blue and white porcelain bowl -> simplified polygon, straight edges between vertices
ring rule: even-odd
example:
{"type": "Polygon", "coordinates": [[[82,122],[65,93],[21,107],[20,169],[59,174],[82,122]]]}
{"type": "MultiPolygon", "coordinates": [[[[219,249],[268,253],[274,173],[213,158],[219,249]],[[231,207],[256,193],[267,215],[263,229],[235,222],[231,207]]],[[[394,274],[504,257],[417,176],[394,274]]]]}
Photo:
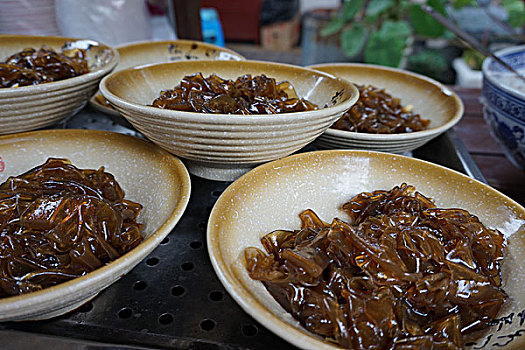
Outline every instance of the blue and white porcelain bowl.
{"type": "MultiPolygon", "coordinates": [[[[484,117],[491,129],[491,133],[503,149],[506,155],[516,167],[525,170],[525,81],[508,70],[491,58],[487,58],[482,65],[483,79],[482,96],[484,117]]],[[[516,70],[525,76],[525,45],[502,49],[495,53],[516,70]]]]}

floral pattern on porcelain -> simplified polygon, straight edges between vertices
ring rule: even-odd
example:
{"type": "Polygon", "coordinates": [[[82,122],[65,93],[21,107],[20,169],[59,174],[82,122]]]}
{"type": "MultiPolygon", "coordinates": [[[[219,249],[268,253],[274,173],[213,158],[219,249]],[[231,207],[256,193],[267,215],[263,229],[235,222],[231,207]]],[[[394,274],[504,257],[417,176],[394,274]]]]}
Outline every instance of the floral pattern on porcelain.
{"type": "Polygon", "coordinates": [[[503,114],[499,113],[494,109],[486,105],[483,108],[484,118],[491,128],[491,132],[493,136],[498,142],[503,149],[506,155],[512,162],[517,167],[525,170],[525,127],[511,119],[506,118],[503,114]]]}
{"type": "Polygon", "coordinates": [[[505,114],[512,119],[517,119],[521,121],[525,124],[525,99],[520,99],[506,92],[490,82],[486,79],[483,80],[483,96],[485,103],[496,109],[501,113],[505,114]]]}
{"type": "MultiPolygon", "coordinates": [[[[506,68],[489,58],[483,65],[483,86],[482,97],[484,118],[490,127],[492,136],[498,141],[508,159],[518,168],[525,170],[525,92],[504,87],[501,78],[497,79],[492,73],[497,72],[504,72],[506,68]]],[[[509,48],[494,53],[518,71],[525,68],[525,46],[509,48]]]]}

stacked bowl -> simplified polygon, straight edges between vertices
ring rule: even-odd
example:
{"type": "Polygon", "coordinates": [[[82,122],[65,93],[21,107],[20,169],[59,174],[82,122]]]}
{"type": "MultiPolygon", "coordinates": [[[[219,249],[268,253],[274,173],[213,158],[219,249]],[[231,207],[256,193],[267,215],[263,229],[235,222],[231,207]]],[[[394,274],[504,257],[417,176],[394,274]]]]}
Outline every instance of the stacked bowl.
{"type": "Polygon", "coordinates": [[[258,164],[286,156],[302,148],[320,135],[346,111],[355,103],[358,97],[358,91],[352,84],[325,73],[295,66],[268,62],[248,61],[179,61],[124,70],[112,74],[101,81],[100,89],[105,98],[137,129],[149,139],[175,155],[185,158],[190,172],[205,178],[220,180],[233,180],[258,164]],[[222,78],[233,79],[246,74],[258,75],[264,74],[279,81],[289,81],[296,90],[298,96],[308,99],[321,108],[312,111],[276,114],[246,115],[210,114],[160,109],[151,106],[154,99],[159,96],[161,90],[171,88],[180,82],[183,77],[198,72],[205,76],[215,74],[222,78]]]}
{"type": "Polygon", "coordinates": [[[387,134],[377,134],[347,131],[330,128],[318,138],[317,143],[321,148],[336,149],[358,149],[397,153],[402,153],[414,150],[443,133],[459,122],[463,113],[463,105],[461,100],[456,94],[446,87],[430,78],[403,70],[367,64],[349,63],[324,64],[311,66],[310,68],[325,72],[359,85],[370,85],[385,90],[394,97],[400,98],[402,106],[413,106],[413,112],[421,115],[423,119],[431,120],[426,130],[407,133],[387,134]]]}

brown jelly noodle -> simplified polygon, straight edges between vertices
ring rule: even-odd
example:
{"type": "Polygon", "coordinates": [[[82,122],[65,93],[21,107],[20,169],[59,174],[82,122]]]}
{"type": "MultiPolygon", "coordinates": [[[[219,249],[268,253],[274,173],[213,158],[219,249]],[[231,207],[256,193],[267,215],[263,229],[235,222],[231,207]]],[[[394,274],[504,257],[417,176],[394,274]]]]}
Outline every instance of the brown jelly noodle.
{"type": "Polygon", "coordinates": [[[392,189],[360,193],[341,207],[351,217],[347,223],[335,217],[331,224],[324,222],[311,210],[306,210],[299,215],[302,223],[300,230],[291,231],[277,230],[261,238],[266,253],[254,247],[245,248],[245,263],[251,278],[262,281],[272,296],[308,330],[344,347],[352,349],[435,349],[463,349],[462,334],[485,327],[497,314],[507,297],[501,286],[501,264],[504,252],[504,238],[499,231],[487,228],[473,215],[462,209],[438,209],[430,199],[415,191],[413,186],[403,184],[392,189]]]}
{"type": "Polygon", "coordinates": [[[4,297],[36,291],[86,274],[116,259],[138,245],[143,239],[141,235],[142,224],[136,222],[142,208],[140,204],[124,199],[124,192],[111,174],[105,172],[103,167],[97,170],[78,169],[67,160],[50,158],[43,164],[19,176],[11,177],[0,185],[0,297],[4,297]]]}
{"type": "Polygon", "coordinates": [[[0,88],[4,88],[24,86],[58,81],[88,73],[89,71],[87,61],[85,57],[86,53],[84,49],[78,49],[64,50],[61,54],[45,47],[43,47],[38,50],[31,48],[27,48],[7,58],[4,62],[0,62],[0,88]]]}
{"type": "Polygon", "coordinates": [[[244,75],[234,80],[224,79],[214,74],[206,78],[199,72],[193,75],[185,76],[180,83],[171,90],[164,90],[158,98],[153,101],[152,106],[159,108],[191,112],[225,114],[272,114],[317,110],[317,105],[298,97],[292,85],[286,81],[277,83],[275,79],[262,75],[254,76],[244,75]]]}
{"type": "Polygon", "coordinates": [[[382,134],[408,133],[412,132],[425,130],[431,121],[423,119],[417,114],[412,113],[406,108],[402,106],[399,99],[393,97],[384,90],[370,85],[366,86],[356,84],[360,95],[358,101],[335,123],[330,127],[341,130],[365,133],[382,134]]]}

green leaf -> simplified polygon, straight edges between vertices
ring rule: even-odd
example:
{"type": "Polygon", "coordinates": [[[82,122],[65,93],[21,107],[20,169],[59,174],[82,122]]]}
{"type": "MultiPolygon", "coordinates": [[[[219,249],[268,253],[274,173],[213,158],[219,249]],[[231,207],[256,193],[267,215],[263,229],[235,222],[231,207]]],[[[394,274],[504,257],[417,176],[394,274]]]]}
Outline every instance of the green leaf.
{"type": "Polygon", "coordinates": [[[377,22],[379,17],[379,14],[377,14],[372,16],[368,15],[365,16],[365,22],[368,24],[373,24],[377,22]]]}
{"type": "Polygon", "coordinates": [[[348,57],[353,57],[357,55],[362,49],[366,41],[367,33],[365,28],[361,24],[357,23],[350,28],[346,28],[342,31],[341,38],[341,42],[342,48],[345,53],[348,57]]]}
{"type": "Polygon", "coordinates": [[[366,15],[369,16],[375,16],[393,7],[394,5],[394,0],[371,0],[368,5],[366,11],[366,15]]]}
{"type": "Polygon", "coordinates": [[[400,20],[400,21],[387,20],[383,24],[378,32],[378,34],[382,35],[386,37],[390,36],[402,39],[404,42],[410,36],[411,32],[411,28],[409,24],[405,21],[400,20]]]}
{"type": "Polygon", "coordinates": [[[332,19],[325,27],[321,29],[320,34],[323,37],[335,34],[336,33],[342,28],[344,24],[344,20],[341,16],[337,15],[336,17],[332,18],[332,19]]]}
{"type": "MultiPolygon", "coordinates": [[[[421,5],[415,4],[409,7],[409,18],[416,33],[422,36],[429,37],[433,38],[442,36],[445,32],[445,27],[428,14],[422,10],[421,5]]],[[[426,3],[439,13],[446,15],[445,7],[444,3],[439,0],[430,0],[426,3]]]]}
{"type": "Polygon", "coordinates": [[[364,62],[369,63],[382,65],[396,67],[400,64],[406,43],[406,38],[405,40],[396,36],[390,35],[384,35],[378,32],[376,32],[371,34],[365,48],[364,57],[364,62]]]}
{"type": "Polygon", "coordinates": [[[477,1],[475,0],[452,0],[452,5],[454,9],[460,9],[466,6],[472,6],[477,5],[477,1]]]}
{"type": "Polygon", "coordinates": [[[507,22],[511,26],[516,28],[520,27],[525,24],[525,3],[520,0],[504,0],[502,4],[504,8],[507,12],[509,17],[507,22]]]}
{"type": "Polygon", "coordinates": [[[364,2],[364,0],[348,0],[344,2],[342,13],[343,13],[342,17],[345,22],[349,22],[352,21],[356,14],[361,8],[364,2]]]}
{"type": "Polygon", "coordinates": [[[407,40],[411,33],[410,25],[405,21],[393,21],[389,20],[384,22],[379,31],[372,33],[369,38],[365,48],[364,57],[365,62],[370,63],[396,67],[399,65],[403,56],[403,52],[406,46],[407,40]]]}

